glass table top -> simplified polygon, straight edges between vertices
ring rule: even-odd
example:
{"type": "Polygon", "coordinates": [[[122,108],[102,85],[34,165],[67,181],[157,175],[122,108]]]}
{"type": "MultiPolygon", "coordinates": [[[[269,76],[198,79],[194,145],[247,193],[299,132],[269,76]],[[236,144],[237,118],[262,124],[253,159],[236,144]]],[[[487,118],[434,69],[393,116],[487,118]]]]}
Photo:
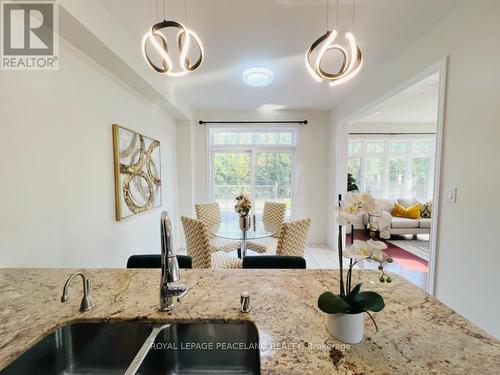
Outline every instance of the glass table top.
{"type": "Polygon", "coordinates": [[[274,226],[260,222],[256,222],[256,227],[254,230],[253,226],[245,233],[240,229],[239,225],[239,221],[231,221],[229,222],[224,222],[210,228],[210,232],[217,237],[234,240],[252,240],[265,238],[270,237],[277,233],[279,229],[274,226]]]}

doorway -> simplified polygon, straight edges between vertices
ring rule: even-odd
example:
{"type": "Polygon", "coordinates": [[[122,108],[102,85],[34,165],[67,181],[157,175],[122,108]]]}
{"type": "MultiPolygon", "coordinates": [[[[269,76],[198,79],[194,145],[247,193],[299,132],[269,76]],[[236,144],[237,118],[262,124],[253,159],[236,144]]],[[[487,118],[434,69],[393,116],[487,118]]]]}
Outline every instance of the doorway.
{"type": "MultiPolygon", "coordinates": [[[[393,215],[390,229],[391,237],[387,242],[388,247],[387,252],[395,261],[386,268],[391,272],[398,274],[430,293],[434,294],[434,283],[435,261],[437,250],[436,242],[438,227],[439,187],[446,60],[443,59],[394,90],[366,106],[352,115],[342,120],[338,129],[336,194],[345,194],[348,190],[369,193],[375,198],[379,206],[393,215]],[[401,207],[406,209],[414,205],[411,215],[394,208],[401,207]]],[[[364,240],[370,238],[365,222],[356,226],[352,234],[348,234],[348,238],[364,240]]]]}

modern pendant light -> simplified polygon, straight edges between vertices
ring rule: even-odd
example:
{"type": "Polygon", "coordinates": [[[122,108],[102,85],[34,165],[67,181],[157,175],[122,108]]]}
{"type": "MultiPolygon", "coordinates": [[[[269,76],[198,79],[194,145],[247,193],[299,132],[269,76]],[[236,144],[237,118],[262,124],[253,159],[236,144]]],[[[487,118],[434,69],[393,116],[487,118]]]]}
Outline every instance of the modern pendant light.
{"type": "MultiPolygon", "coordinates": [[[[305,57],[305,62],[307,70],[316,81],[320,82],[324,81],[329,81],[330,86],[337,86],[353,78],[361,69],[363,61],[361,51],[357,45],[354,35],[350,32],[346,32],[345,37],[348,47],[346,48],[340,44],[334,43],[338,35],[338,31],[329,29],[329,0],[327,0],[326,7],[327,18],[326,23],[327,32],[316,40],[307,51],[305,57]],[[322,68],[322,65],[325,54],[334,50],[341,54],[342,61],[340,69],[336,72],[328,72],[322,68]]],[[[339,0],[337,0],[337,29],[339,26],[339,0]]],[[[354,13],[355,7],[354,0],[352,0],[353,24],[354,26],[354,13]]]]}
{"type": "MultiPolygon", "coordinates": [[[[189,29],[181,23],[176,21],[165,21],[165,0],[163,0],[163,16],[164,20],[153,25],[149,31],[144,36],[142,42],[142,49],[145,60],[152,69],[161,74],[172,77],[179,77],[184,76],[198,68],[202,64],[204,56],[203,46],[199,37],[194,31],[189,29]],[[168,52],[169,45],[166,37],[160,30],[170,28],[174,28],[178,29],[177,38],[177,46],[179,53],[179,59],[178,64],[174,63],[168,52]],[[191,48],[197,48],[199,52],[199,57],[193,65],[187,56],[191,48]],[[154,63],[148,52],[148,46],[152,46],[155,52],[159,55],[160,61],[160,66],[154,63]]],[[[187,13],[186,8],[186,0],[184,0],[185,22],[187,13]]],[[[156,10],[158,3],[156,0],[156,10]]]]}

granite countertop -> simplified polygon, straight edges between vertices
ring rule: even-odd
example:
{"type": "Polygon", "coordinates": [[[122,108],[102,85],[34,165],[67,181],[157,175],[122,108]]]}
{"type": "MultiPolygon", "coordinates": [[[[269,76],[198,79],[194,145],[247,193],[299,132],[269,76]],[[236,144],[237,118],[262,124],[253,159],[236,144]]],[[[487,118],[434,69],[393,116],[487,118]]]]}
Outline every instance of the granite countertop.
{"type": "Polygon", "coordinates": [[[157,312],[160,270],[82,269],[93,281],[93,295],[98,307],[84,314],[78,311],[81,294],[81,283],[75,282],[70,291],[70,300],[66,305],[59,302],[64,281],[75,269],[0,269],[0,369],[4,367],[42,338],[59,326],[77,321],[114,320],[141,320],[159,322],[178,320],[251,320],[257,325],[261,339],[270,340],[265,351],[261,350],[261,366],[263,374],[448,374],[498,374],[500,367],[500,343],[453,311],[404,279],[394,275],[392,284],[379,284],[376,271],[357,273],[354,278],[365,282],[365,288],[380,292],[384,297],[387,307],[375,316],[380,330],[377,334],[369,318],[365,318],[365,340],[359,345],[343,345],[328,334],[325,327],[325,315],[316,306],[318,294],[327,290],[337,290],[337,271],[326,270],[182,270],[182,278],[192,289],[170,314],[157,312]],[[242,290],[247,290],[251,296],[252,311],[246,315],[239,312],[239,297],[242,290]]]}

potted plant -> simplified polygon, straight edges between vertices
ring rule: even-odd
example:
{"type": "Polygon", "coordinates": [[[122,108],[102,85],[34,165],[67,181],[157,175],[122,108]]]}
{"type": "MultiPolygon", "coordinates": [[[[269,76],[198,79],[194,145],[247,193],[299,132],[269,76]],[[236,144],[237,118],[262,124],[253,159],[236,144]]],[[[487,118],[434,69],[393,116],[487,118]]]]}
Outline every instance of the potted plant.
{"type": "Polygon", "coordinates": [[[343,251],[342,232],[343,226],[351,224],[362,214],[378,215],[379,219],[376,225],[380,225],[379,230],[381,237],[387,237],[388,233],[386,229],[388,219],[390,224],[390,215],[379,209],[374,200],[369,194],[350,194],[345,201],[341,199],[339,213],[337,220],[339,225],[338,244],[340,283],[338,294],[328,291],[321,294],[318,300],[318,307],[327,314],[327,329],[332,336],[346,343],[355,344],[362,341],[364,333],[364,312],[368,315],[375,325],[378,333],[378,328],[374,319],[370,312],[379,312],[386,306],[381,295],[372,291],[361,291],[362,283],[352,285],[352,269],[356,264],[362,268],[364,261],[374,262],[378,263],[378,269],[381,273],[379,277],[380,282],[392,282],[391,277],[384,272],[384,263],[393,261],[382,251],[388,247],[384,242],[371,240],[365,241],[353,240],[349,248],[343,251]],[[343,257],[349,258],[349,266],[344,279],[343,257]]]}
{"type": "Polygon", "coordinates": [[[241,231],[246,231],[250,228],[251,220],[249,214],[252,205],[249,196],[242,193],[235,198],[236,203],[235,206],[235,211],[240,217],[239,222],[241,231]]]}
{"type": "Polygon", "coordinates": [[[355,192],[359,191],[359,188],[357,184],[356,178],[350,173],[348,173],[347,178],[347,191],[350,192],[355,192]]]}

